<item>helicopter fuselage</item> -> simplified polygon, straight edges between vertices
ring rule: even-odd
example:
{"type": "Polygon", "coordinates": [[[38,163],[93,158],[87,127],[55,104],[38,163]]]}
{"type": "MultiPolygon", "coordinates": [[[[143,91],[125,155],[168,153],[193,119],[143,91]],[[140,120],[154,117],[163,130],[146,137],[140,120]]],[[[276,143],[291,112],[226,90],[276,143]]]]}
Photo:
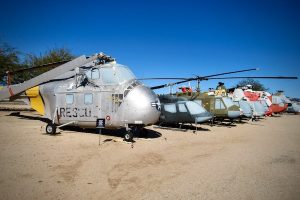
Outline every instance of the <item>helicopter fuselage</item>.
{"type": "Polygon", "coordinates": [[[103,118],[106,122],[105,128],[118,128],[136,126],[142,127],[148,125],[153,124],[158,120],[160,113],[160,105],[159,100],[153,91],[136,80],[131,71],[125,66],[113,63],[106,64],[94,66],[87,70],[82,71],[85,73],[78,74],[73,71],[63,74],[54,81],[40,85],[39,90],[44,106],[44,117],[59,125],[69,123],[76,126],[91,128],[96,128],[96,119],[103,118]]]}

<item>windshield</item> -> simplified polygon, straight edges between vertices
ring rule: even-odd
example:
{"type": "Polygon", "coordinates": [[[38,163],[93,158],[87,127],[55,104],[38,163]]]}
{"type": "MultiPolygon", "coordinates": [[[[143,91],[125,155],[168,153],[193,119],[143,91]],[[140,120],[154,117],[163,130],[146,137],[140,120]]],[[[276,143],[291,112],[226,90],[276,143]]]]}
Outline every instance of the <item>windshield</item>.
{"type": "Polygon", "coordinates": [[[228,97],[224,97],[222,98],[227,108],[228,108],[234,105],[232,99],[228,97]]]}
{"type": "Polygon", "coordinates": [[[202,112],[206,112],[206,111],[203,107],[196,103],[191,101],[187,101],[189,102],[186,102],[186,105],[190,113],[190,114],[194,115],[204,113],[202,112]]]}
{"type": "Polygon", "coordinates": [[[100,72],[99,74],[99,69],[97,68],[92,69],[86,72],[87,77],[94,80],[102,78],[101,79],[102,83],[108,85],[114,85],[121,84],[129,80],[136,79],[134,75],[129,68],[126,67],[121,65],[117,65],[111,66],[113,65],[109,65],[109,67],[104,66],[100,68],[100,72]]]}
{"type": "Polygon", "coordinates": [[[119,83],[121,83],[125,82],[129,80],[136,79],[134,75],[129,68],[122,66],[118,67],[116,67],[115,70],[117,74],[118,80],[119,78],[119,83]]]}

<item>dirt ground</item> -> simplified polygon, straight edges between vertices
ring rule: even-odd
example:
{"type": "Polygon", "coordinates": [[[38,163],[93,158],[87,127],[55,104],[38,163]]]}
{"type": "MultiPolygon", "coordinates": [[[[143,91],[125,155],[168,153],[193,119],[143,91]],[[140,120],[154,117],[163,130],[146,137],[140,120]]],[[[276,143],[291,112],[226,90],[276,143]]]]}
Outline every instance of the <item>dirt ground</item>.
{"type": "Polygon", "coordinates": [[[257,122],[241,124],[234,126],[215,126],[201,125],[202,129],[195,133],[191,130],[185,131],[168,130],[149,127],[150,131],[149,138],[136,138],[133,144],[124,142],[120,136],[108,132],[100,137],[102,145],[98,145],[99,135],[91,133],[66,130],[55,136],[45,134],[45,125],[34,112],[22,111],[20,116],[10,116],[8,111],[0,111],[0,199],[130,199],[265,199],[279,200],[288,199],[300,199],[300,115],[286,115],[264,119],[257,122]]]}

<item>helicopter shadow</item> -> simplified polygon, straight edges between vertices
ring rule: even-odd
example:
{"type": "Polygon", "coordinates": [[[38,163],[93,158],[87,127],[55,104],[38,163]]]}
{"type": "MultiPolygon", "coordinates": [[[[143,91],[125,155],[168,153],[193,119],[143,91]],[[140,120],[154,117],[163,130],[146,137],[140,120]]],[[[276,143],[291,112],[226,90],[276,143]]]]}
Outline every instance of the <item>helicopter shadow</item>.
{"type": "Polygon", "coordinates": [[[178,131],[187,132],[189,130],[191,130],[195,132],[196,131],[210,131],[210,129],[205,128],[193,125],[194,124],[173,124],[163,123],[165,124],[158,125],[153,128],[156,128],[168,130],[178,131]]]}
{"type": "Polygon", "coordinates": [[[20,118],[18,119],[32,120],[36,120],[41,121],[47,123],[51,120],[44,118],[43,118],[39,116],[34,116],[24,115],[19,112],[13,112],[5,116],[14,116],[20,118]]]}
{"type": "Polygon", "coordinates": [[[212,126],[221,127],[225,127],[230,128],[235,127],[238,125],[236,124],[231,122],[223,121],[216,121],[216,122],[212,124],[211,123],[208,125],[212,126]]]}
{"type": "MultiPolygon", "coordinates": [[[[84,133],[95,134],[99,134],[98,130],[94,128],[83,128],[75,126],[66,126],[58,129],[58,130],[55,134],[51,134],[43,133],[44,135],[53,136],[60,136],[63,131],[72,131],[76,133],[84,133]]],[[[21,114],[20,112],[13,112],[7,115],[8,116],[14,116],[20,118],[18,119],[33,120],[41,121],[49,124],[50,120],[49,119],[43,118],[39,116],[33,116],[21,114]]],[[[125,131],[125,129],[119,129],[115,130],[111,129],[102,129],[101,132],[102,135],[118,137],[123,138],[125,131]]],[[[134,137],[142,138],[147,139],[153,139],[158,138],[162,136],[162,134],[156,131],[147,129],[145,127],[146,134],[143,135],[135,134],[134,137]]]]}
{"type": "MultiPolygon", "coordinates": [[[[75,126],[66,126],[59,128],[63,131],[72,131],[78,133],[84,133],[95,134],[99,134],[99,130],[94,128],[83,128],[75,126]]],[[[122,129],[101,129],[101,135],[123,138],[126,131],[123,127],[122,129]]],[[[145,134],[134,134],[135,139],[136,138],[153,139],[158,138],[162,136],[162,134],[156,131],[145,128],[145,130],[144,128],[145,134]]],[[[111,139],[106,139],[109,140],[111,139]]]]}

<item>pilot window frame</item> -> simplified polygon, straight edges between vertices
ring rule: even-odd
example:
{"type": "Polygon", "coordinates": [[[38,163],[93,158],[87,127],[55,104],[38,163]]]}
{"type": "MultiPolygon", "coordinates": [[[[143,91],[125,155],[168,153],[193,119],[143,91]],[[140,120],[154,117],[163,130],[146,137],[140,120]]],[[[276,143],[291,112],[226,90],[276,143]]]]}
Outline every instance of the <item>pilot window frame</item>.
{"type": "Polygon", "coordinates": [[[88,78],[93,80],[100,79],[100,70],[97,68],[93,68],[89,70],[86,72],[86,75],[88,78]]]}
{"type": "Polygon", "coordinates": [[[178,106],[178,111],[182,113],[187,112],[188,112],[186,107],[184,103],[179,103],[178,106]]]}
{"type": "Polygon", "coordinates": [[[217,98],[215,100],[215,109],[217,110],[221,110],[226,109],[226,108],[222,100],[217,98]]]}
{"type": "Polygon", "coordinates": [[[71,94],[66,94],[65,96],[65,100],[67,105],[72,105],[74,102],[74,94],[73,93],[71,94]],[[70,100],[72,101],[69,101],[70,100]]]}
{"type": "Polygon", "coordinates": [[[84,96],[84,103],[85,105],[89,105],[93,104],[93,94],[91,93],[85,93],[84,96]],[[89,101],[88,102],[86,97],[89,96],[91,97],[91,100],[89,101]]]}

